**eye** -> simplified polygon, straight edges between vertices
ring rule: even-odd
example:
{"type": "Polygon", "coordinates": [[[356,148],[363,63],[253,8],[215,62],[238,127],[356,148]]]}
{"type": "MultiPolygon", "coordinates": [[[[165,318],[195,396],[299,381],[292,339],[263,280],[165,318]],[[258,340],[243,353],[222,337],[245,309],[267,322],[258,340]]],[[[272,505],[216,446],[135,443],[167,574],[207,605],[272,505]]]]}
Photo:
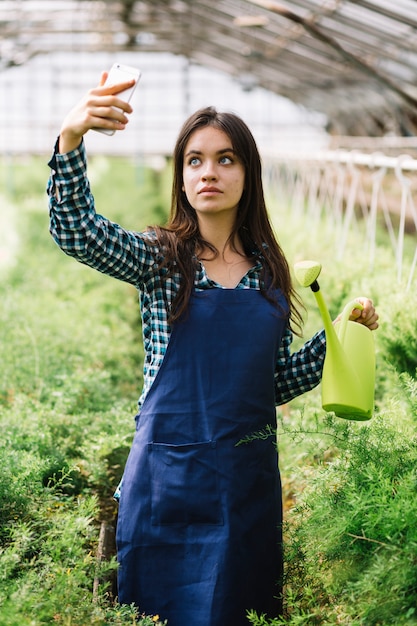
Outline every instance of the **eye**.
{"type": "Polygon", "coordinates": [[[229,156],[222,156],[220,160],[220,163],[226,165],[233,163],[233,159],[229,156]]]}
{"type": "Polygon", "coordinates": [[[195,156],[189,158],[188,163],[189,165],[194,167],[200,164],[201,162],[199,158],[195,156]]]}

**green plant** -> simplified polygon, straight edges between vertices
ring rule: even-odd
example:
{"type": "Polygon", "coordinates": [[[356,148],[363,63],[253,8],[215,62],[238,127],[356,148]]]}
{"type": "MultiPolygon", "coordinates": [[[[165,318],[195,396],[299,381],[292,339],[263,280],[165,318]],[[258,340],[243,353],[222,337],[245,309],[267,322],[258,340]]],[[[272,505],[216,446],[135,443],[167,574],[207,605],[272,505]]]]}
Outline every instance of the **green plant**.
{"type": "MultiPolygon", "coordinates": [[[[134,607],[119,606],[114,598],[112,586],[117,565],[114,557],[98,562],[96,554],[101,521],[115,524],[116,507],[112,494],[121,476],[134,430],[133,417],[141,384],[140,322],[136,292],[133,288],[99,275],[69,259],[58,250],[48,233],[48,220],[44,192],[46,168],[39,160],[31,159],[29,165],[34,175],[25,176],[27,164],[17,161],[14,168],[14,185],[7,190],[11,204],[18,202],[20,245],[16,248],[14,262],[1,267],[0,296],[0,429],[0,613],[2,626],[39,626],[52,623],[67,626],[147,625],[163,623],[155,616],[140,615],[134,607]]],[[[134,186],[134,193],[118,194],[120,205],[126,217],[140,229],[146,222],[160,221],[162,215],[152,216],[160,196],[153,191],[152,174],[143,169],[143,187],[134,186]]],[[[115,159],[113,173],[119,190],[135,182],[136,170],[134,164],[115,159]]],[[[107,165],[103,168],[99,163],[92,172],[105,199],[107,165]]]]}

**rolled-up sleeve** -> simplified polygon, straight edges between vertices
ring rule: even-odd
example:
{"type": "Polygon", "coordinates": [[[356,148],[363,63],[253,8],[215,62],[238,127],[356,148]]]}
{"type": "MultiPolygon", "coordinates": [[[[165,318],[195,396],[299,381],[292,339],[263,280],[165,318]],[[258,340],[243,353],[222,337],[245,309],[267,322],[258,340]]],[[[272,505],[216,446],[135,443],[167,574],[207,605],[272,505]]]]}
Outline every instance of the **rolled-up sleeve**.
{"type": "Polygon", "coordinates": [[[47,188],[49,198],[50,232],[56,243],[66,254],[99,271],[137,286],[143,279],[144,275],[151,269],[155,261],[155,255],[151,253],[149,236],[126,230],[117,224],[96,213],[94,199],[87,176],[87,169],[85,149],[83,141],[76,150],[65,154],[59,154],[56,149],[48,165],[52,168],[47,188]]]}
{"type": "Polygon", "coordinates": [[[283,404],[312,389],[320,383],[322,374],[323,366],[326,350],[326,345],[325,334],[323,330],[317,333],[308,341],[304,345],[300,350],[291,354],[290,349],[292,341],[292,333],[288,328],[282,340],[281,348],[278,357],[275,373],[275,399],[277,405],[283,404]]]}

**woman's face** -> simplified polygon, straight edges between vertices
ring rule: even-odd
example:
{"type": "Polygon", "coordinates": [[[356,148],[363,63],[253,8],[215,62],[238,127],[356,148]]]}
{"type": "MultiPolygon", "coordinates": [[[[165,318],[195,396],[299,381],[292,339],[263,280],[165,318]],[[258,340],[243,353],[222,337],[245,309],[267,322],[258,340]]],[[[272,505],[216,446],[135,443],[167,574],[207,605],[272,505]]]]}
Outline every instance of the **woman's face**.
{"type": "Polygon", "coordinates": [[[226,133],[212,126],[205,126],[195,131],[190,137],[185,147],[184,153],[183,176],[183,190],[187,197],[188,201],[200,217],[206,214],[214,215],[227,213],[234,217],[244,189],[245,177],[244,166],[233,150],[231,141],[226,133]]]}

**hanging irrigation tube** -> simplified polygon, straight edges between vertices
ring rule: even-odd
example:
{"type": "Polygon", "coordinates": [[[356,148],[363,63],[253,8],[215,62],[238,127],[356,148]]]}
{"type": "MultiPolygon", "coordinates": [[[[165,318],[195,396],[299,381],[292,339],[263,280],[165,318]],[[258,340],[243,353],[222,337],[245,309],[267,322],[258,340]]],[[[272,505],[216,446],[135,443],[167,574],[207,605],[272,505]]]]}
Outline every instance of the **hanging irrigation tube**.
{"type": "MultiPolygon", "coordinates": [[[[290,210],[298,216],[304,215],[316,221],[324,216],[333,233],[336,253],[339,259],[344,256],[350,231],[361,229],[364,234],[370,269],[374,266],[376,250],[377,220],[382,219],[389,236],[396,263],[397,281],[401,283],[403,275],[405,233],[417,234],[417,212],[413,196],[413,180],[410,174],[417,171],[417,160],[409,155],[388,156],[378,152],[369,154],[356,151],[336,150],[326,150],[312,154],[288,153],[273,156],[265,164],[266,181],[272,191],[277,190],[277,198],[285,194],[290,210]]],[[[417,263],[417,243],[407,282],[407,291],[410,287],[417,263]]]]}

